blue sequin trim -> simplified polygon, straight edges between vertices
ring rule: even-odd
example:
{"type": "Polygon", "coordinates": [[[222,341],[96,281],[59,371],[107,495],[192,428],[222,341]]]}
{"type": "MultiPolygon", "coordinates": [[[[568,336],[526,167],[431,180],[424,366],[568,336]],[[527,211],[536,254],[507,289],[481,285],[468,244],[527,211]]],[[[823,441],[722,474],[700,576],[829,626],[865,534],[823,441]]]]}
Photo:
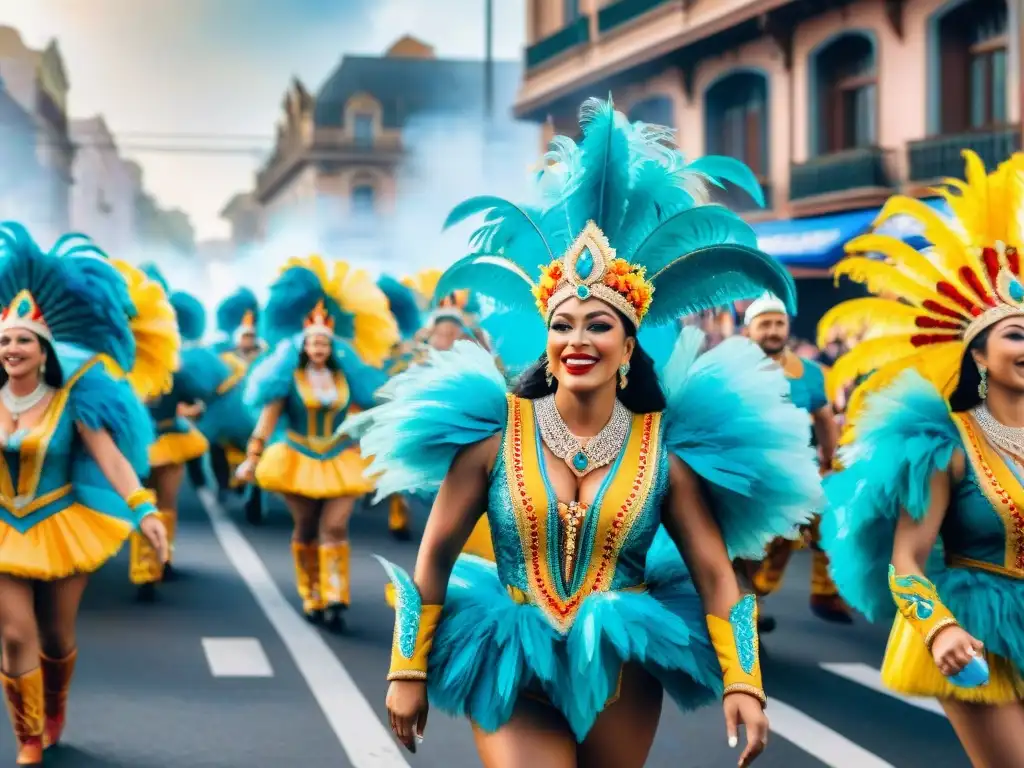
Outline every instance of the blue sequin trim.
{"type": "Polygon", "coordinates": [[[758,644],[755,619],[756,601],[754,595],[746,595],[735,604],[730,611],[729,620],[732,628],[740,666],[746,675],[752,674],[757,662],[758,644]]]}
{"type": "Polygon", "coordinates": [[[412,659],[415,654],[422,610],[422,599],[414,582],[405,570],[379,556],[373,555],[384,568],[395,589],[396,628],[395,633],[399,651],[405,659],[412,659]]]}

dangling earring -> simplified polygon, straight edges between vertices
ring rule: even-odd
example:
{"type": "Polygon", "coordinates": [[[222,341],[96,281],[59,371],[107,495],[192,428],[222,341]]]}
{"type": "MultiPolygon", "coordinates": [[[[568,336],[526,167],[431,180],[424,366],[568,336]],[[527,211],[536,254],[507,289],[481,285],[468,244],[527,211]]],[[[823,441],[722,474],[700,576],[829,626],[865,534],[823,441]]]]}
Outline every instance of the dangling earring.
{"type": "Polygon", "coordinates": [[[46,370],[46,360],[44,359],[41,364],[39,370],[40,375],[41,375],[45,374],[46,370]]]}
{"type": "Polygon", "coordinates": [[[620,389],[625,389],[628,385],[628,380],[627,375],[630,370],[630,365],[628,361],[619,366],[618,372],[619,374],[619,383],[620,389]]]}
{"type": "Polygon", "coordinates": [[[544,362],[545,374],[545,380],[548,388],[551,389],[553,386],[554,380],[554,376],[550,371],[548,367],[548,361],[546,357],[544,362]]]}
{"type": "Polygon", "coordinates": [[[980,381],[977,389],[980,399],[985,400],[987,397],[988,390],[987,377],[987,368],[981,365],[978,365],[978,369],[980,376],[980,381]]]}

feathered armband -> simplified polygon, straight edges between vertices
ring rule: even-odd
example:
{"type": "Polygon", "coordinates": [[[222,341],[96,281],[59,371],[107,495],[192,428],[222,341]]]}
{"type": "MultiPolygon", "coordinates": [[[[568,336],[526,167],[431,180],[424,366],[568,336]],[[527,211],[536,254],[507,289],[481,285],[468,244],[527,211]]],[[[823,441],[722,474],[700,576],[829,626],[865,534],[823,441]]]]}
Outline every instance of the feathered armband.
{"type": "Polygon", "coordinates": [[[388,574],[394,591],[395,625],[388,680],[419,680],[424,682],[427,678],[428,660],[436,630],[440,621],[443,605],[424,605],[418,590],[408,573],[398,566],[382,558],[376,557],[388,574]]]}

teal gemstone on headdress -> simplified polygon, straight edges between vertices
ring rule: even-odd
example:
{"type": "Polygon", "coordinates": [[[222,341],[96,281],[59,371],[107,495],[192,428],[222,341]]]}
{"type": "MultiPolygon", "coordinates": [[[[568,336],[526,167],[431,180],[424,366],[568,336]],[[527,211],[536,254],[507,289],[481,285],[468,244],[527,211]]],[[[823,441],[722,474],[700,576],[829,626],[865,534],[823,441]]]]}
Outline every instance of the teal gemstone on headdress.
{"type": "Polygon", "coordinates": [[[579,285],[576,289],[576,296],[581,300],[585,300],[589,298],[591,294],[589,287],[585,285],[579,285]]]}
{"type": "Polygon", "coordinates": [[[579,472],[582,472],[586,470],[589,464],[589,459],[583,451],[580,451],[573,457],[572,462],[573,467],[579,472]]]}
{"type": "Polygon", "coordinates": [[[31,303],[27,297],[22,297],[17,306],[16,311],[18,316],[25,316],[31,313],[32,307],[31,303]]]}
{"type": "Polygon", "coordinates": [[[1011,280],[1008,287],[1010,296],[1015,302],[1020,302],[1024,301],[1024,287],[1016,280],[1011,280]]]}
{"type": "Polygon", "coordinates": [[[575,265],[575,270],[579,278],[585,280],[590,276],[594,268],[594,259],[589,249],[584,249],[582,253],[578,258],[575,265]]]}

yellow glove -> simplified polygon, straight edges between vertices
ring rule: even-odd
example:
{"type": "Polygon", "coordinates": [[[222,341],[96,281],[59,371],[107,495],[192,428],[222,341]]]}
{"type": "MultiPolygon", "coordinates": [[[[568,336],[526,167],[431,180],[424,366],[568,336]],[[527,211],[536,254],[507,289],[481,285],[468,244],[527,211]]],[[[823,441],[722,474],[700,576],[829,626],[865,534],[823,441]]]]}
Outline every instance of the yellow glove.
{"type": "Polygon", "coordinates": [[[910,624],[924,639],[926,647],[930,650],[935,638],[941,630],[958,624],[956,619],[940,600],[935,587],[928,579],[917,575],[898,575],[890,563],[888,574],[890,590],[899,611],[910,624]]]}
{"type": "Polygon", "coordinates": [[[395,624],[388,680],[427,680],[428,659],[436,630],[440,622],[443,605],[422,605],[422,599],[411,577],[400,567],[378,557],[391,579],[390,589],[386,591],[386,598],[395,609],[395,624]]]}
{"type": "Polygon", "coordinates": [[[745,595],[732,607],[728,621],[713,615],[706,616],[709,634],[723,672],[724,694],[745,693],[758,698],[764,707],[768,702],[763,688],[759,658],[759,640],[757,630],[757,603],[754,595],[745,595]]]}

